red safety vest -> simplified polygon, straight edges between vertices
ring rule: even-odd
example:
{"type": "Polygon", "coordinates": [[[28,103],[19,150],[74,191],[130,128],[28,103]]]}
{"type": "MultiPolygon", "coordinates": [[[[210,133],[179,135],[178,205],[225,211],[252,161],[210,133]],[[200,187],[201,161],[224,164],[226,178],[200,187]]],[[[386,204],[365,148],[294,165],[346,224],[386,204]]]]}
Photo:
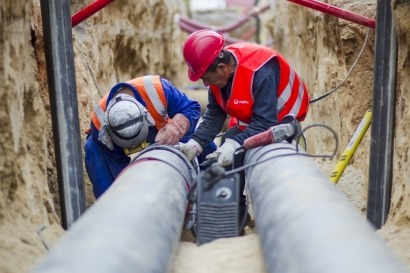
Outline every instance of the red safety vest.
{"type": "Polygon", "coordinates": [[[231,94],[226,104],[222,97],[220,88],[216,86],[210,85],[211,90],[221,108],[232,117],[238,119],[240,126],[247,126],[251,121],[253,114],[252,108],[254,104],[252,86],[254,74],[258,70],[271,59],[275,57],[278,61],[280,69],[279,82],[277,93],[278,115],[279,123],[286,115],[290,114],[300,121],[304,120],[308,111],[309,97],[306,86],[297,74],[280,54],[272,49],[258,45],[249,43],[236,43],[225,48],[232,53],[236,59],[237,65],[233,80],[231,94]]]}
{"type": "MultiPolygon", "coordinates": [[[[159,76],[145,76],[143,77],[139,77],[132,80],[126,82],[134,87],[145,103],[146,104],[146,108],[154,120],[155,122],[155,126],[158,130],[165,126],[166,123],[170,120],[166,112],[167,104],[162,84],[159,76]]],[[[100,131],[102,119],[108,104],[107,100],[111,91],[104,96],[94,108],[91,114],[91,119],[95,127],[100,131]]],[[[114,90],[115,93],[118,90],[114,90]]],[[[133,96],[137,97],[136,95],[133,96]]]]}

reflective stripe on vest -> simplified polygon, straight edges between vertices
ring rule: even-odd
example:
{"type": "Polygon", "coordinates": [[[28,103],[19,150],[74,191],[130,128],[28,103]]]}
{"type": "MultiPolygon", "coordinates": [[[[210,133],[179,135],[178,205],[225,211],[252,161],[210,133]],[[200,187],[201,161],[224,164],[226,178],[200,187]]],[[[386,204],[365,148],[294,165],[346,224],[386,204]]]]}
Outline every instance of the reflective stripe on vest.
{"type": "Polygon", "coordinates": [[[306,86],[298,75],[289,65],[283,58],[283,57],[278,54],[277,58],[280,66],[280,78],[278,94],[278,118],[280,122],[286,115],[292,115],[301,122],[305,117],[308,109],[309,99],[306,86]]]}
{"type": "Polygon", "coordinates": [[[232,85],[231,96],[227,103],[224,102],[219,88],[211,85],[210,88],[220,106],[230,115],[243,122],[240,127],[244,127],[246,123],[250,123],[253,113],[252,108],[253,104],[253,100],[249,103],[245,103],[238,105],[232,104],[232,101],[240,101],[241,98],[252,98],[252,85],[255,72],[256,71],[274,57],[276,57],[278,61],[280,69],[280,76],[277,93],[278,101],[278,115],[279,123],[286,115],[290,114],[296,117],[300,121],[305,118],[307,111],[309,102],[309,98],[306,87],[296,72],[292,69],[284,58],[278,53],[272,49],[253,44],[239,43],[226,47],[236,58],[238,66],[235,72],[234,79],[232,85]],[[256,53],[260,56],[257,58],[248,58],[256,53]]]}
{"type": "Polygon", "coordinates": [[[144,76],[128,81],[128,83],[135,87],[138,92],[146,104],[146,108],[151,115],[155,121],[155,125],[158,130],[165,126],[165,125],[169,120],[167,113],[166,100],[162,84],[159,76],[144,76]]]}
{"type": "Polygon", "coordinates": [[[107,104],[106,102],[109,95],[109,91],[107,94],[105,94],[103,98],[94,106],[94,110],[91,113],[91,119],[94,125],[97,130],[100,130],[101,126],[101,120],[102,122],[104,118],[104,114],[106,110],[107,104]]]}
{"type": "MultiPolygon", "coordinates": [[[[146,108],[154,120],[155,122],[155,126],[158,130],[165,126],[165,125],[169,120],[167,113],[166,100],[162,84],[159,76],[145,76],[143,77],[136,78],[127,82],[129,84],[133,87],[133,93],[137,92],[141,97],[143,101],[142,103],[146,105],[146,108]]],[[[118,92],[118,88],[117,90],[112,90],[105,95],[94,108],[91,114],[91,119],[96,129],[100,130],[102,121],[103,121],[107,105],[107,100],[109,96],[110,92],[118,92]]],[[[136,98],[138,100],[137,96],[134,95],[136,98]]]]}

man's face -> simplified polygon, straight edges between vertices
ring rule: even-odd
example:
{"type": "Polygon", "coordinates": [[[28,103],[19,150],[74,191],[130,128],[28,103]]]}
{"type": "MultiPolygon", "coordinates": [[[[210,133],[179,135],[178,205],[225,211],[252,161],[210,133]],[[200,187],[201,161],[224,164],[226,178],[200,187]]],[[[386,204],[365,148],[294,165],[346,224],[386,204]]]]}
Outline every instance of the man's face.
{"type": "Polygon", "coordinates": [[[226,86],[230,77],[230,71],[229,73],[228,68],[225,64],[221,63],[216,67],[216,70],[212,72],[208,70],[203,74],[202,78],[201,78],[205,86],[213,85],[222,88],[226,86]]]}

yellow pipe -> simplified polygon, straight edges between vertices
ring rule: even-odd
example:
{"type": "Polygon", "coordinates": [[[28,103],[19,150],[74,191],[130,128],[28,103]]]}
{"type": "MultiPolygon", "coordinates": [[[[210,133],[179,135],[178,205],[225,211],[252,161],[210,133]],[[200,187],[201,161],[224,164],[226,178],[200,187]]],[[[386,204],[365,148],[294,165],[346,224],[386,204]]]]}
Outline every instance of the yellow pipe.
{"type": "Polygon", "coordinates": [[[371,123],[372,115],[372,111],[367,111],[361,122],[355,132],[347,147],[344,151],[341,157],[333,170],[332,175],[331,173],[330,179],[333,183],[337,184],[341,176],[349,162],[351,158],[355,152],[362,139],[365,134],[371,123]]]}

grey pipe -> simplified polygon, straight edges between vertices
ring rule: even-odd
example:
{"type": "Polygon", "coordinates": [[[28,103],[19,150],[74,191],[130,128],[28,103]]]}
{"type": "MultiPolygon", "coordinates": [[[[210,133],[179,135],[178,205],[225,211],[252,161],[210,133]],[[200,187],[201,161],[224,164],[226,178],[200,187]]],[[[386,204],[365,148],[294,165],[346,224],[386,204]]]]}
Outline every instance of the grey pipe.
{"type": "Polygon", "coordinates": [[[86,273],[93,272],[104,273],[167,272],[172,255],[180,239],[187,205],[187,196],[189,184],[194,178],[195,173],[189,171],[192,167],[183,155],[175,149],[163,146],[159,146],[154,149],[148,149],[137,157],[131,163],[118,177],[113,184],[84,214],[65,235],[61,241],[36,268],[33,272],[40,273],[74,273],[86,273]]]}
{"type": "Polygon", "coordinates": [[[248,151],[245,156],[245,164],[253,163],[266,159],[273,158],[263,163],[251,167],[246,170],[249,191],[254,209],[256,225],[262,245],[267,272],[280,273],[290,272],[295,273],[392,273],[407,272],[404,267],[377,236],[374,229],[340,191],[328,179],[309,157],[298,155],[293,145],[286,143],[280,143],[266,146],[248,151]]]}

